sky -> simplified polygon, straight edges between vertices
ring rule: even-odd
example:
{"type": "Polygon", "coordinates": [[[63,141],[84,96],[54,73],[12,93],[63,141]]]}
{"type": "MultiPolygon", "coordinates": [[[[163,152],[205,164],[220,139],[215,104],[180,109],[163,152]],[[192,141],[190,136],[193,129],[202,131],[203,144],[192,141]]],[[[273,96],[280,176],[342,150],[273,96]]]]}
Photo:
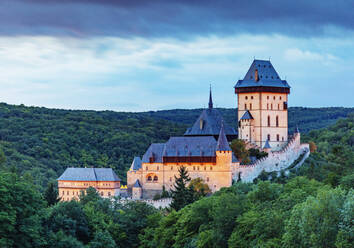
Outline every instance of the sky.
{"type": "Polygon", "coordinates": [[[354,1],[340,0],[335,1],[303,0],[292,1],[276,0],[231,1],[159,0],[0,0],[0,102],[55,108],[130,111],[142,111],[207,107],[210,83],[213,90],[213,100],[216,107],[236,108],[237,100],[233,87],[238,80],[243,78],[254,58],[270,60],[282,79],[287,80],[291,87],[289,106],[320,107],[340,106],[354,107],[354,1]]]}

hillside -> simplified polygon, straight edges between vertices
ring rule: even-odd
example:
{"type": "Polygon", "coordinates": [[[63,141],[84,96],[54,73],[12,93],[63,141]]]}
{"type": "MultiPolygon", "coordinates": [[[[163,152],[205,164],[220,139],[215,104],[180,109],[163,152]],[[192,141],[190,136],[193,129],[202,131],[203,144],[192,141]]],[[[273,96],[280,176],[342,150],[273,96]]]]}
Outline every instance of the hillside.
{"type": "MultiPolygon", "coordinates": [[[[0,107],[0,147],[4,152],[7,160],[4,166],[28,175],[33,177],[37,184],[45,187],[48,180],[52,180],[62,173],[66,167],[75,166],[82,167],[87,166],[112,167],[123,180],[125,180],[125,173],[131,163],[133,156],[142,155],[150,144],[154,142],[165,142],[170,136],[183,134],[187,126],[193,122],[200,113],[201,109],[189,110],[175,110],[135,113],[127,113],[108,111],[78,111],[9,105],[1,102],[0,107]]],[[[318,128],[329,125],[339,118],[343,118],[350,112],[354,112],[354,108],[325,108],[321,109],[301,108],[289,108],[290,129],[294,129],[294,123],[300,123],[296,120],[302,120],[301,131],[318,128]]],[[[235,109],[220,109],[229,124],[235,125],[235,109]]]]}

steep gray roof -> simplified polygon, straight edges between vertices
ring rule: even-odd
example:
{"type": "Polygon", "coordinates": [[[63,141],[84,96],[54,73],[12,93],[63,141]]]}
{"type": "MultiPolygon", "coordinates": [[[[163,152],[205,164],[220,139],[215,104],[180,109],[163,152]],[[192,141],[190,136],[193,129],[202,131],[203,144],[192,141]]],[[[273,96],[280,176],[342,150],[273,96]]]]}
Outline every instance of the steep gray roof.
{"type": "MultiPolygon", "coordinates": [[[[201,114],[195,122],[191,128],[188,128],[184,135],[187,136],[217,136],[220,131],[222,121],[223,123],[223,118],[221,114],[217,109],[209,108],[204,110],[203,110],[201,114]]],[[[225,134],[228,135],[232,135],[236,137],[237,133],[234,128],[231,127],[226,124],[224,124],[225,134]]]]}
{"type": "Polygon", "coordinates": [[[141,188],[142,187],[139,180],[137,179],[134,185],[132,186],[136,188],[141,188]]]}
{"type": "Polygon", "coordinates": [[[215,156],[215,150],[217,143],[213,136],[198,136],[194,137],[171,137],[166,144],[164,149],[163,156],[178,156],[182,157],[189,156],[215,156]]]}
{"type": "Polygon", "coordinates": [[[266,149],[272,148],[271,147],[269,143],[268,139],[267,139],[263,148],[266,149]]]}
{"type": "Polygon", "coordinates": [[[254,119],[251,114],[247,109],[246,111],[241,118],[241,120],[243,120],[254,119]]]}
{"type": "Polygon", "coordinates": [[[64,172],[57,180],[72,181],[120,181],[119,177],[116,174],[111,168],[67,168],[64,172]]]}
{"type": "Polygon", "coordinates": [[[141,157],[134,157],[132,164],[130,168],[134,170],[139,170],[141,168],[142,162],[140,158],[141,157]]]}
{"type": "Polygon", "coordinates": [[[165,145],[164,143],[154,143],[150,145],[150,146],[143,156],[142,161],[142,163],[149,163],[150,161],[150,157],[154,156],[154,161],[157,163],[162,163],[162,155],[165,145]]]}
{"type": "Polygon", "coordinates": [[[243,80],[238,80],[237,85],[236,83],[235,88],[248,87],[255,87],[259,86],[268,87],[273,87],[290,88],[289,84],[285,80],[281,80],[278,74],[274,68],[270,61],[262,60],[254,60],[245,76],[243,80]],[[255,72],[256,68],[258,72],[258,81],[255,80],[255,72]]]}
{"type": "Polygon", "coordinates": [[[224,132],[224,128],[223,123],[222,124],[219,135],[218,139],[217,146],[216,150],[219,151],[231,151],[231,149],[228,143],[226,136],[224,132]]]}

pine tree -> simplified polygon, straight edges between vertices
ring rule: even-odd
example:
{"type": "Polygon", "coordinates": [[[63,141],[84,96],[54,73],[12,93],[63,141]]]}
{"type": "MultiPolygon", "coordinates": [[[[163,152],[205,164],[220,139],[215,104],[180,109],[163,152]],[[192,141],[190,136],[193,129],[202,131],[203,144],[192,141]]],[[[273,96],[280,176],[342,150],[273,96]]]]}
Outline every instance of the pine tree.
{"type": "Polygon", "coordinates": [[[175,182],[174,187],[175,189],[171,191],[172,193],[172,200],[171,207],[175,209],[177,211],[194,201],[194,198],[193,189],[188,188],[187,185],[191,178],[189,177],[187,169],[183,166],[181,166],[178,171],[179,171],[179,175],[178,179],[175,175],[175,182]]]}
{"type": "Polygon", "coordinates": [[[50,182],[44,194],[44,197],[47,202],[48,206],[55,205],[60,200],[58,196],[58,191],[57,191],[55,186],[53,182],[50,182]]]}

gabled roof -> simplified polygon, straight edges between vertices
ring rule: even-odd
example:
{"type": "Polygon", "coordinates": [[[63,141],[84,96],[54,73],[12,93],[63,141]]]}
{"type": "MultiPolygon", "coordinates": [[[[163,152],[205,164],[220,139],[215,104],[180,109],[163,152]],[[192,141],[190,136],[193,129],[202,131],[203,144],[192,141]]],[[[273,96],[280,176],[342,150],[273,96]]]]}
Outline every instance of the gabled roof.
{"type": "Polygon", "coordinates": [[[149,163],[150,161],[150,157],[154,156],[154,162],[158,163],[162,163],[162,155],[165,145],[164,143],[154,143],[150,145],[150,146],[146,152],[143,156],[142,161],[142,163],[149,163]]]}
{"type": "Polygon", "coordinates": [[[267,139],[263,148],[266,149],[270,149],[271,147],[269,143],[269,140],[267,139]]]}
{"type": "Polygon", "coordinates": [[[67,168],[64,172],[57,180],[70,181],[120,181],[119,177],[116,174],[111,168],[67,168]]]}
{"type": "Polygon", "coordinates": [[[132,163],[130,168],[133,170],[139,170],[141,167],[142,162],[140,158],[141,157],[134,157],[134,159],[132,163]]]}
{"type": "Polygon", "coordinates": [[[290,88],[289,84],[285,80],[281,80],[278,74],[274,68],[270,61],[264,60],[254,60],[245,76],[243,80],[238,80],[237,85],[236,83],[235,88],[250,87],[273,87],[290,88]],[[258,81],[256,81],[255,74],[256,69],[258,73],[258,81]]]}
{"type": "Polygon", "coordinates": [[[166,142],[164,151],[163,152],[163,156],[170,157],[185,157],[192,156],[190,157],[197,156],[195,157],[204,156],[215,156],[215,150],[217,143],[213,136],[197,136],[195,137],[172,137],[166,142]]]}
{"type": "Polygon", "coordinates": [[[240,120],[245,120],[254,119],[251,114],[247,109],[246,111],[243,115],[240,120]]]}
{"type": "Polygon", "coordinates": [[[223,122],[222,124],[219,135],[218,139],[217,146],[216,150],[219,151],[231,151],[231,149],[228,143],[226,136],[225,137],[223,122]]]}
{"type": "MultiPolygon", "coordinates": [[[[223,123],[223,118],[220,112],[216,109],[206,109],[202,111],[202,112],[191,128],[187,129],[187,130],[184,135],[187,136],[217,136],[220,131],[222,121],[223,123]]],[[[236,136],[238,134],[237,133],[234,128],[231,127],[226,124],[224,124],[225,133],[228,137],[228,135],[236,136]]]]}
{"type": "Polygon", "coordinates": [[[142,187],[139,180],[137,179],[134,185],[132,186],[136,188],[141,188],[142,187]]]}

